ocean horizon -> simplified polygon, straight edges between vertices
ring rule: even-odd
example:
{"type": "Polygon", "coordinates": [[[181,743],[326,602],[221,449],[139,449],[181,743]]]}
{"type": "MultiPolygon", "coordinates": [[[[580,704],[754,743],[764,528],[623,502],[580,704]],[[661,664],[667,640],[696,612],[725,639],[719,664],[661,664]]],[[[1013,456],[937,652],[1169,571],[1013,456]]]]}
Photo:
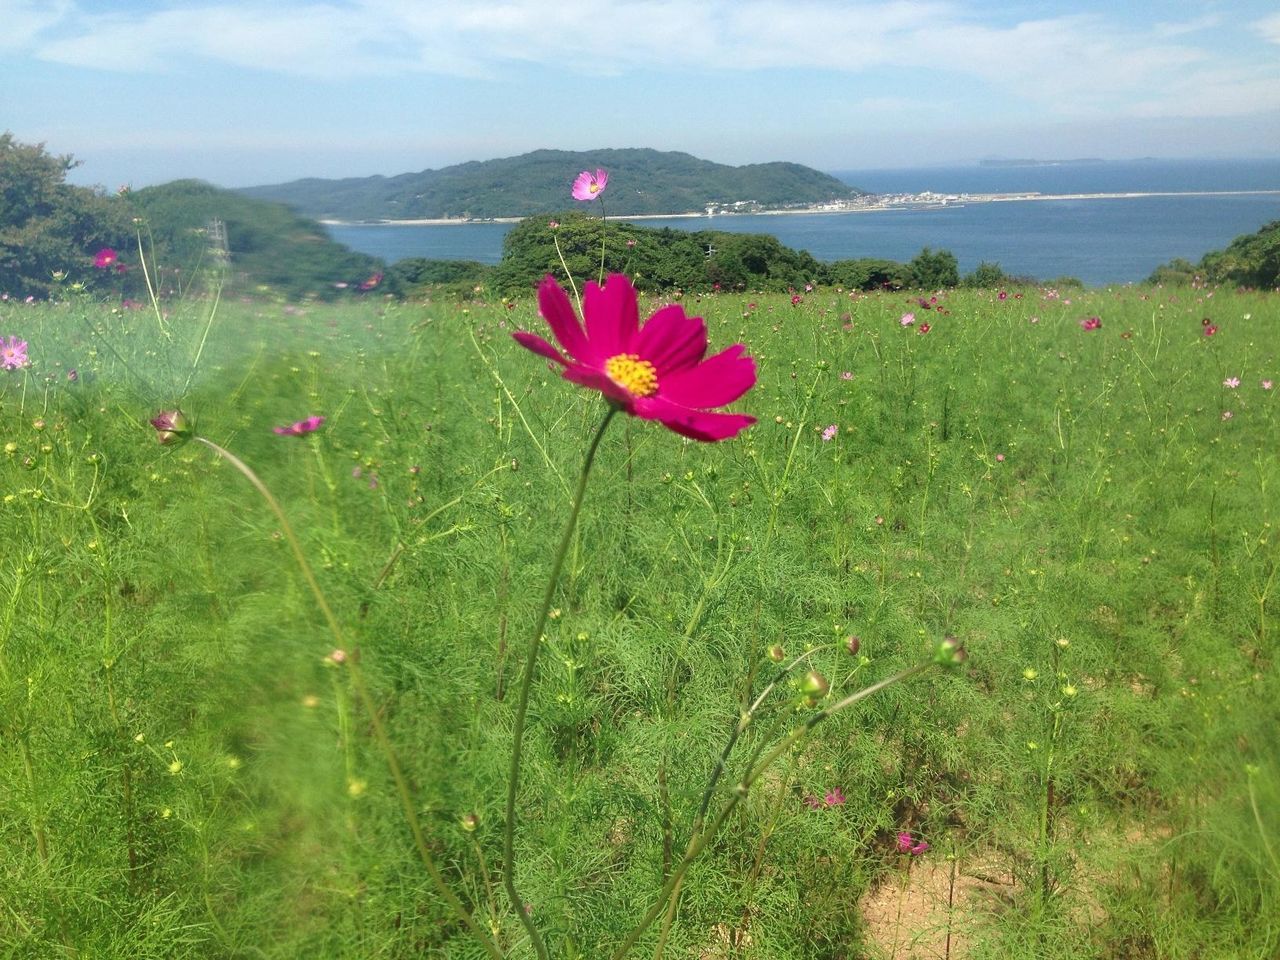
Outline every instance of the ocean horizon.
{"type": "MultiPolygon", "coordinates": [[[[833,213],[755,214],[643,219],[643,226],[767,234],[822,261],[867,257],[908,261],[926,247],[951,250],[965,274],[984,262],[998,263],[1007,274],[1047,280],[1070,275],[1092,286],[1142,282],[1159,266],[1177,257],[1193,262],[1280,217],[1280,194],[1247,193],[1280,189],[1279,159],[1192,161],[1151,160],[1083,162],[1028,166],[982,165],[887,170],[842,170],[832,174],[855,188],[878,194],[958,194],[1037,193],[1068,198],[949,204],[945,206],[833,213]],[[1156,196],[1096,197],[1132,193],[1161,194],[1156,196]]],[[[500,262],[504,237],[514,224],[484,222],[459,224],[326,224],[331,237],[353,249],[391,262],[409,257],[500,262]]]]}

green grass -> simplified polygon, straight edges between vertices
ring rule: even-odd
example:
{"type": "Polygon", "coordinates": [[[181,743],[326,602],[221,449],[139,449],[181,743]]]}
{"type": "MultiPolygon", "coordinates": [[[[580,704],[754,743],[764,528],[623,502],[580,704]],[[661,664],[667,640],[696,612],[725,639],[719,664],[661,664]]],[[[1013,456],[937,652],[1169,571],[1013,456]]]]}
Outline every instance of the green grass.
{"type": "MultiPolygon", "coordinates": [[[[605,438],[559,591],[531,700],[521,801],[519,887],[555,956],[607,957],[653,900],[748,692],[764,686],[770,644],[792,655],[859,635],[858,658],[831,647],[812,656],[839,694],[913,664],[950,633],[971,653],[963,671],[925,674],[836,715],[761,779],[690,874],[665,956],[837,959],[892,954],[860,907],[903,875],[894,837],[904,829],[932,844],[911,873],[1000,878],[956,908],[970,957],[1271,958],[1280,950],[1280,682],[1276,667],[1280,403],[1259,381],[1280,379],[1280,301],[1275,294],[1129,288],[1063,293],[954,292],[929,313],[907,295],[710,296],[684,306],[706,317],[714,346],[742,340],[759,360],[760,383],[738,406],[761,421],[736,442],[696,445],[644,421],[617,421],[605,438]],[[812,811],[804,799],[838,787],[847,803],[812,811]]],[[[0,334],[29,340],[33,367],[0,376],[0,956],[113,958],[482,957],[423,870],[347,670],[325,661],[334,644],[272,514],[240,475],[202,446],[159,447],[146,420],[179,397],[204,326],[206,304],[192,300],[167,319],[88,304],[0,305],[0,334]]],[[[408,775],[433,854],[462,899],[513,959],[533,953],[501,889],[502,822],[515,684],[580,462],[604,407],[509,339],[508,329],[540,325],[532,298],[514,305],[221,305],[184,408],[207,436],[249,462],[279,498],[353,647],[408,775]],[[270,427],[322,413],[326,427],[308,438],[275,437],[270,427]]],[[[786,684],[739,741],[719,793],[726,797],[749,757],[807,715],[786,684]]],[[[902,916],[902,940],[933,937],[922,917],[902,916]]],[[[653,955],[656,927],[634,955],[653,955]]]]}

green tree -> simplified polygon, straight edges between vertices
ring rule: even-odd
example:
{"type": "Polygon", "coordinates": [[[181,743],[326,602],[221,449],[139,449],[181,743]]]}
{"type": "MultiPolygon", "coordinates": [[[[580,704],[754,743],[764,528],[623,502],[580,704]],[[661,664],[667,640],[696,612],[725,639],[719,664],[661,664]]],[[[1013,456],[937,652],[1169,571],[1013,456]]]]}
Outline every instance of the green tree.
{"type": "Polygon", "coordinates": [[[998,286],[1003,283],[1007,282],[1007,276],[998,263],[983,261],[969,274],[963,280],[964,286],[979,289],[990,289],[998,286]]]}
{"type": "Polygon", "coordinates": [[[892,260],[876,258],[842,259],[826,265],[826,282],[849,289],[867,290],[886,289],[899,289],[911,282],[910,268],[906,265],[892,260]]]}
{"type": "Polygon", "coordinates": [[[940,289],[959,286],[958,262],[954,254],[946,250],[933,251],[928,247],[924,247],[918,255],[910,262],[909,268],[913,286],[923,289],[940,289]]]}
{"type": "Polygon", "coordinates": [[[0,135],[0,290],[17,297],[47,297],[62,279],[101,288],[119,282],[115,271],[94,269],[93,256],[104,247],[124,249],[133,237],[127,209],[121,200],[65,183],[67,173],[78,164],[72,157],[51,155],[42,144],[22,144],[8,132],[0,135]]]}

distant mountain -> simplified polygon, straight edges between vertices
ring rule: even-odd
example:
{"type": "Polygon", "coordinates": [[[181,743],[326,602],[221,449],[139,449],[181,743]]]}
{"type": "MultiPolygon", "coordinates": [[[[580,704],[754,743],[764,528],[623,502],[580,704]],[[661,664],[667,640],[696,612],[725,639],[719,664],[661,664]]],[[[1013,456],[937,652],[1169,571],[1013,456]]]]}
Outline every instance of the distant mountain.
{"type": "Polygon", "coordinates": [[[979,159],[979,165],[985,167],[1030,167],[1100,164],[1106,162],[1100,158],[1078,158],[1054,160],[1029,159],[1025,158],[1005,159],[979,159]]]}
{"type": "Polygon", "coordinates": [[[794,163],[776,162],[733,167],[699,159],[685,153],[638,149],[604,149],[587,152],[541,150],[515,157],[476,162],[389,177],[379,176],[333,180],[311,178],[282,184],[244,188],[237,192],[252,198],[281,202],[307,217],[334,220],[372,220],[521,217],[571,208],[570,186],[579,171],[604,168],[611,178],[602,199],[609,215],[672,214],[704,210],[708,204],[740,204],[749,209],[772,209],[806,205],[859,196],[861,192],[822,172],[794,163]]]}
{"type": "Polygon", "coordinates": [[[251,199],[197,180],[182,180],[136,190],[127,196],[132,209],[147,222],[149,236],[163,255],[164,263],[190,270],[207,261],[209,223],[220,220],[230,264],[232,281],[242,290],[273,291],[290,296],[336,296],[336,282],[353,289],[382,269],[382,262],[332,241],[321,224],[301,217],[281,205],[251,199]]]}

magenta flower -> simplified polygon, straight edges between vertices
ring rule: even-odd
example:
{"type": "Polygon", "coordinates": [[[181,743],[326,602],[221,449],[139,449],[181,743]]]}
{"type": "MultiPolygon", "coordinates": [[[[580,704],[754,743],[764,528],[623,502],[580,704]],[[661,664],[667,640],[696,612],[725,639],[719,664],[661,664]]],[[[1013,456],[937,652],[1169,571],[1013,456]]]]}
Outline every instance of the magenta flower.
{"type": "Polygon", "coordinates": [[[1204,326],[1203,331],[1204,336],[1214,336],[1218,331],[1218,326],[1211,324],[1204,326]]]}
{"type": "Polygon", "coordinates": [[[917,328],[918,334],[924,335],[929,333],[931,329],[931,325],[927,323],[923,323],[917,328]]]}
{"type": "Polygon", "coordinates": [[[1102,321],[1099,317],[1093,316],[1081,320],[1080,323],[1081,328],[1086,331],[1091,331],[1100,329],[1102,325],[1102,321]]]}
{"type": "Polygon", "coordinates": [[[96,253],[93,266],[97,269],[106,269],[118,261],[118,253],[113,249],[109,247],[104,247],[96,253]]]}
{"type": "Polygon", "coordinates": [[[640,327],[636,291],[626,276],[612,273],[603,287],[589,280],[584,289],[585,330],[562,288],[548,274],[538,290],[540,310],[564,353],[540,336],[521,331],[512,335],[522,346],[564,367],[563,378],[602,393],[610,403],[637,417],[659,421],[676,433],[702,441],[716,441],[733,437],[756,421],[751,415],[708,412],[738,399],[756,383],[755,361],[744,353],[745,347],[738,343],[706,359],[707,333],[702,317],[687,317],[681,305],[662,306],[640,327]]]}
{"type": "Polygon", "coordinates": [[[897,835],[897,847],[900,852],[909,854],[912,856],[918,856],[929,850],[929,844],[923,840],[916,842],[913,838],[910,833],[902,832],[897,835]]]}
{"type": "Polygon", "coordinates": [[[571,193],[574,199],[582,201],[592,201],[602,194],[608,183],[608,173],[602,169],[597,169],[593,175],[590,171],[584,171],[580,173],[573,183],[571,193]]]}
{"type": "Polygon", "coordinates": [[[825,794],[824,802],[827,807],[840,806],[846,804],[846,799],[842,792],[841,788],[836,787],[825,794]]]}
{"type": "Polygon", "coordinates": [[[301,436],[317,431],[324,423],[326,418],[322,416],[312,416],[289,425],[273,427],[273,432],[278,435],[285,436],[301,436]]]}
{"type": "Polygon", "coordinates": [[[6,338],[0,337],[0,368],[11,371],[29,366],[30,362],[27,353],[28,343],[13,336],[6,338]]]}

